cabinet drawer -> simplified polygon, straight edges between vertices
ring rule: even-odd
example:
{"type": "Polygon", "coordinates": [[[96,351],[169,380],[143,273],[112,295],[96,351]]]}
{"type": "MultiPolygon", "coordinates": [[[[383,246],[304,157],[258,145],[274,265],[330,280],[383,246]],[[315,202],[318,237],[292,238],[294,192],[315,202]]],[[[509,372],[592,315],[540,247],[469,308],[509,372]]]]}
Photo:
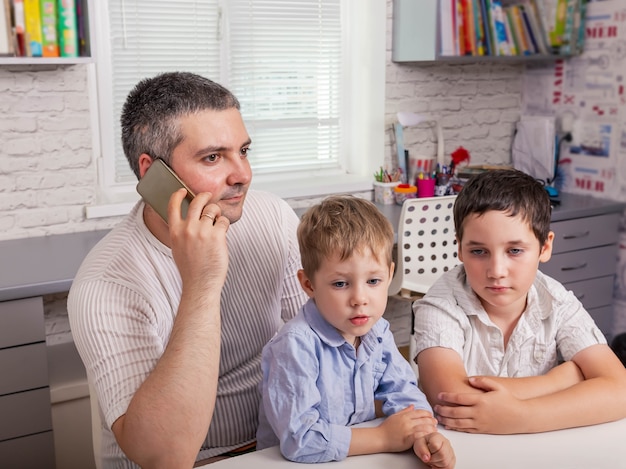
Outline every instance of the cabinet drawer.
{"type": "Polygon", "coordinates": [[[16,437],[52,430],[50,396],[49,387],[40,389],[13,394],[0,397],[0,414],[2,417],[0,421],[0,441],[16,437]]]}
{"type": "Polygon", "coordinates": [[[564,284],[565,288],[570,289],[582,303],[587,310],[612,304],[612,300],[614,283],[614,275],[602,277],[576,282],[572,282],[564,284]]]}
{"type": "Polygon", "coordinates": [[[0,395],[33,389],[48,386],[47,355],[47,350],[45,341],[40,343],[19,347],[15,347],[4,349],[0,349],[0,375],[2,378],[0,381],[0,395]]]}
{"type": "Polygon", "coordinates": [[[43,301],[41,297],[34,297],[19,300],[0,302],[0,348],[9,347],[29,343],[45,341],[45,331],[44,320],[43,301]]]}
{"type": "Polygon", "coordinates": [[[618,213],[554,222],[551,225],[551,229],[555,235],[553,249],[553,253],[567,252],[591,247],[617,243],[618,237],[618,226],[620,217],[619,213],[618,213]]]}
{"type": "Polygon", "coordinates": [[[605,276],[612,275],[616,272],[617,254],[617,245],[610,245],[591,249],[586,249],[574,252],[553,255],[550,261],[544,264],[540,264],[540,270],[544,273],[563,283],[571,282],[605,276]]]}
{"type": "Polygon", "coordinates": [[[613,315],[613,308],[610,304],[609,306],[604,306],[599,308],[595,308],[588,310],[589,313],[594,320],[599,329],[602,331],[607,338],[607,341],[610,341],[611,335],[613,315]]]}
{"type": "Polygon", "coordinates": [[[55,469],[55,458],[53,432],[46,432],[21,438],[0,442],[0,461],[3,468],[22,468],[55,469]]]}

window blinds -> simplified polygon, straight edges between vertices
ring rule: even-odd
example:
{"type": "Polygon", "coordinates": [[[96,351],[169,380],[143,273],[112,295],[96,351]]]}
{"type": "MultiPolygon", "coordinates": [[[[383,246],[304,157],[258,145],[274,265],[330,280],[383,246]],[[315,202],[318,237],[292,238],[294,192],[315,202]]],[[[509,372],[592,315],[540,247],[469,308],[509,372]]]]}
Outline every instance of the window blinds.
{"type": "Polygon", "coordinates": [[[224,84],[239,98],[245,123],[253,141],[250,159],[255,174],[335,168],[340,164],[341,127],[342,45],[341,0],[121,0],[109,2],[112,99],[115,146],[115,183],[132,183],[136,181],[121,150],[119,120],[121,109],[128,93],[139,80],[166,71],[184,70],[197,73],[224,84]]]}

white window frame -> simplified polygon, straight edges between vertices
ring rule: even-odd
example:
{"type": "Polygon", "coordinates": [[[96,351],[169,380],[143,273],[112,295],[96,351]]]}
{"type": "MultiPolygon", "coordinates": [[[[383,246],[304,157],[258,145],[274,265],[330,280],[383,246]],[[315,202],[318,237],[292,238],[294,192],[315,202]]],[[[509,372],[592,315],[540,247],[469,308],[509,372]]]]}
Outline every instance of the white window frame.
{"type": "MultiPolygon", "coordinates": [[[[386,30],[387,23],[386,2],[378,0],[343,0],[346,5],[342,12],[349,32],[345,40],[345,64],[347,72],[344,87],[343,114],[347,120],[342,156],[346,169],[342,171],[325,171],[300,173],[253,175],[252,188],[272,192],[283,198],[313,197],[336,193],[351,193],[372,190],[373,172],[382,165],[384,160],[385,110],[386,30]]],[[[87,207],[87,218],[94,218],[126,214],[138,199],[134,184],[119,185],[112,182],[114,169],[113,157],[114,125],[111,106],[102,106],[101,101],[106,103],[111,83],[105,83],[101,77],[110,75],[105,72],[98,75],[96,67],[104,67],[104,71],[111,70],[110,59],[108,21],[96,21],[95,33],[97,65],[90,65],[89,75],[94,151],[99,180],[99,188],[95,204],[87,207]]],[[[107,0],[95,2],[95,18],[108,18],[107,0]]]]}

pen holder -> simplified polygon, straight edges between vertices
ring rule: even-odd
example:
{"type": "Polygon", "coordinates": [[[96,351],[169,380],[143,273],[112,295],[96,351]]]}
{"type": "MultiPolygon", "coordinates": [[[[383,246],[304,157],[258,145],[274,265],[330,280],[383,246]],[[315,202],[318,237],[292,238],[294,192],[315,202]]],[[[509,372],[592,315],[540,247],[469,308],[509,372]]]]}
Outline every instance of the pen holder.
{"type": "Polygon", "coordinates": [[[390,205],[395,203],[394,195],[394,189],[400,182],[383,182],[373,181],[374,189],[374,201],[379,204],[390,205]]]}
{"type": "Polygon", "coordinates": [[[433,197],[435,192],[435,178],[429,178],[427,179],[417,179],[417,189],[418,187],[417,196],[418,198],[433,197]]]}

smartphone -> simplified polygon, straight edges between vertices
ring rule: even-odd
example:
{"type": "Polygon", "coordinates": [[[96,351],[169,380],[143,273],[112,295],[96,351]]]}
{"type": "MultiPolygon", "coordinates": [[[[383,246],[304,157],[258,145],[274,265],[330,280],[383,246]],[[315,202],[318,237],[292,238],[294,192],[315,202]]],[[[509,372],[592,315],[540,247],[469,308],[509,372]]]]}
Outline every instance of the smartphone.
{"type": "Polygon", "coordinates": [[[183,183],[172,169],[162,159],[156,158],[144,175],[139,181],[136,187],[138,193],[142,196],[143,200],[147,203],[168,223],[167,212],[167,208],[172,194],[181,188],[187,189],[187,194],[181,205],[181,213],[183,218],[186,218],[189,205],[195,196],[191,190],[183,183]]]}

